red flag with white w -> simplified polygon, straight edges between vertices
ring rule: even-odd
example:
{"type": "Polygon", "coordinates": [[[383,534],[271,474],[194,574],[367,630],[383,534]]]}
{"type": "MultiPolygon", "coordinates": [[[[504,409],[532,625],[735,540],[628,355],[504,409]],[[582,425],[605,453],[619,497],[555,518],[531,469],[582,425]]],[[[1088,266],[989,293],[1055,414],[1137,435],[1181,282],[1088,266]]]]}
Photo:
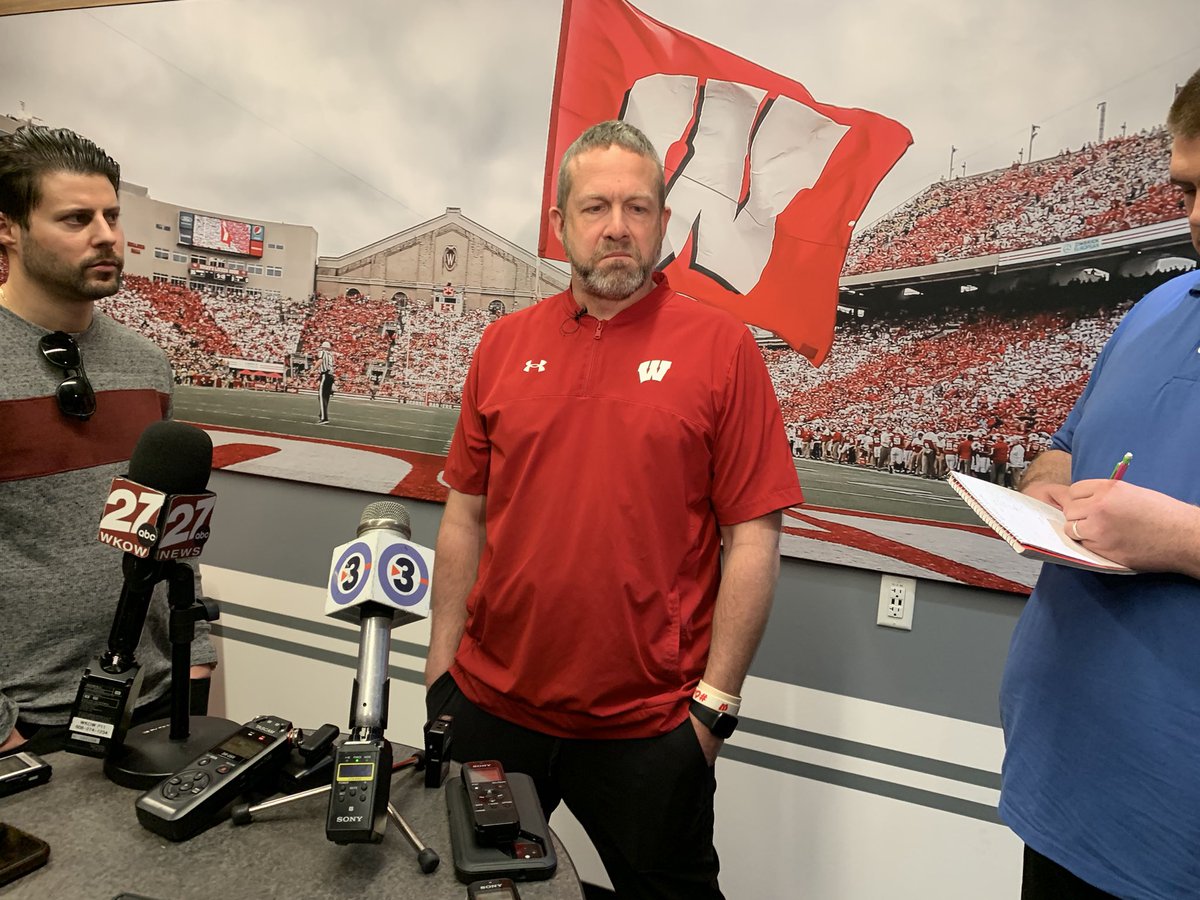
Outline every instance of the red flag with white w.
{"type": "MultiPolygon", "coordinates": [[[[593,124],[620,117],[644,131],[664,160],[671,217],[660,263],[675,290],[727,310],[748,323],[768,329],[819,366],[832,343],[840,273],[854,225],[881,180],[913,141],[905,126],[873,112],[818,103],[801,84],[660,23],[621,0],[565,0],[545,169],[543,209],[555,204],[558,160],[572,141],[593,124]]],[[[539,255],[565,261],[564,250],[542,215],[539,255]]]]}

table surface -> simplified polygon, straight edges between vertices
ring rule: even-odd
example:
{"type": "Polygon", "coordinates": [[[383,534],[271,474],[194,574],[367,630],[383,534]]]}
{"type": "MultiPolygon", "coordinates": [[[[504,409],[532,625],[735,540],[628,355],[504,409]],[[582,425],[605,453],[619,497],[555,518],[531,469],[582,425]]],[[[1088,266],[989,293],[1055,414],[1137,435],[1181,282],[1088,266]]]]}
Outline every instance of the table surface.
{"type": "MultiPolygon", "coordinates": [[[[415,850],[391,822],[382,844],[335,845],[323,833],[328,796],[320,795],[258,813],[251,824],[237,828],[227,820],[185,842],[173,843],[143,828],[137,821],[134,803],[143,791],[116,786],[103,775],[101,761],[63,752],[45,756],[54,769],[50,782],[0,800],[0,820],[45,840],[52,848],[47,865],[0,889],[0,897],[39,900],[109,900],[123,891],[161,900],[187,900],[191,898],[319,900],[352,897],[464,900],[467,888],[455,877],[444,791],[425,789],[422,774],[402,769],[392,779],[391,802],[427,846],[437,851],[442,862],[430,876],[420,873],[415,850]]],[[[546,881],[520,883],[522,900],[583,900],[578,874],[561,842],[552,834],[558,862],[556,876],[546,881]]]]}

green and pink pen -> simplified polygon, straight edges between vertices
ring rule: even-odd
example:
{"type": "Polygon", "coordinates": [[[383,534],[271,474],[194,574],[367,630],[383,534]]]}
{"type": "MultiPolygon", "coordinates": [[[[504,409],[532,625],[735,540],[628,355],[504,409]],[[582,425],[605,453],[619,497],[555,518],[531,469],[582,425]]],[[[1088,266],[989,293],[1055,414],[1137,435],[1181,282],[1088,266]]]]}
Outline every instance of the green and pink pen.
{"type": "Polygon", "coordinates": [[[1132,452],[1126,452],[1122,458],[1115,467],[1110,477],[1111,480],[1122,481],[1132,460],[1133,456],[1132,452]]]}

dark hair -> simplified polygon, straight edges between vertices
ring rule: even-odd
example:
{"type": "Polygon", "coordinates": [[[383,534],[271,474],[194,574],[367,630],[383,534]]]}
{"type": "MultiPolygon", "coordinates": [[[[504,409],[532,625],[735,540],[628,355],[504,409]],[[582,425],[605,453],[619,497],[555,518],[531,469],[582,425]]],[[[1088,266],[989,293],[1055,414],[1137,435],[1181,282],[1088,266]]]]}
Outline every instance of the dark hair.
{"type": "Polygon", "coordinates": [[[657,176],[655,188],[658,199],[660,211],[665,207],[665,188],[662,162],[653,145],[641,130],[621,120],[609,120],[592,126],[577,138],[565,151],[560,162],[556,196],[556,204],[560,210],[565,210],[571,187],[572,180],[569,165],[581,153],[594,149],[605,149],[615,145],[652,161],[655,165],[657,176]]]}
{"type": "Polygon", "coordinates": [[[93,142],[67,129],[52,129],[42,126],[24,125],[11,134],[0,135],[0,212],[23,227],[28,227],[30,214],[41,201],[41,179],[45,175],[57,172],[69,172],[87,175],[102,175],[108,179],[115,191],[119,191],[120,165],[93,142]]]}
{"type": "Polygon", "coordinates": [[[1200,137],[1200,70],[1197,70],[1177,93],[1168,113],[1167,124],[1172,136],[1189,140],[1200,137]]]}

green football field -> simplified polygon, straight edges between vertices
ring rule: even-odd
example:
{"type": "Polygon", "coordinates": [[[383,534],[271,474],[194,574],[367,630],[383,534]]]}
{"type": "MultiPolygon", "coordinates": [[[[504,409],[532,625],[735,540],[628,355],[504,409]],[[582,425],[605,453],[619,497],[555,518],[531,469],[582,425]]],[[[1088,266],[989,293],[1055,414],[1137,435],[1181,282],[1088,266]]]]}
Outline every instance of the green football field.
{"type": "MultiPolygon", "coordinates": [[[[317,425],[318,401],[316,395],[177,386],[175,396],[175,417],[186,421],[286,435],[418,451],[439,455],[446,454],[459,411],[333,395],[330,407],[330,425],[317,425]]],[[[870,469],[806,460],[795,461],[807,503],[811,505],[953,523],[980,524],[978,519],[945,482],[879,472],[870,469]]]]}

